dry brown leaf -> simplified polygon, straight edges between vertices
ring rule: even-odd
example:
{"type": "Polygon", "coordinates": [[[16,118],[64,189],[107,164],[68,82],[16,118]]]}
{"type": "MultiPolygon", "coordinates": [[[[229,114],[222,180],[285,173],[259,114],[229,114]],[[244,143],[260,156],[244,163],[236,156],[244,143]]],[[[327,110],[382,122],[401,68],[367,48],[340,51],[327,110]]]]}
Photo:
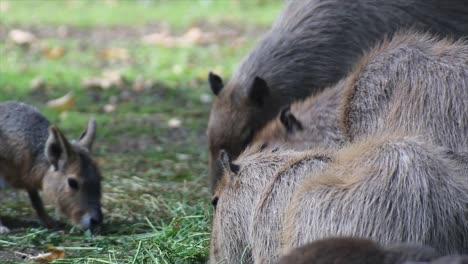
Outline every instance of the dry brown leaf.
{"type": "Polygon", "coordinates": [[[204,44],[216,41],[216,35],[211,32],[203,32],[200,28],[196,27],[192,27],[183,35],[179,37],[169,35],[167,32],[155,33],[147,35],[142,38],[143,43],[147,44],[158,45],[168,47],[180,46],[198,44],[204,44]]]}
{"type": "Polygon", "coordinates": [[[62,57],[64,55],[65,51],[63,47],[47,47],[43,49],[42,52],[43,55],[48,58],[55,59],[62,57]]]}
{"type": "Polygon", "coordinates": [[[173,37],[169,36],[166,32],[161,32],[163,33],[155,33],[147,35],[142,38],[143,43],[147,44],[164,46],[167,47],[174,47],[177,43],[176,39],[173,37]]]}
{"type": "Polygon", "coordinates": [[[121,48],[111,48],[100,51],[98,54],[99,56],[100,57],[107,60],[126,60],[129,58],[129,54],[127,49],[121,48]]]}
{"type": "Polygon", "coordinates": [[[74,106],[74,105],[76,102],[76,100],[72,92],[70,92],[65,95],[61,97],[47,102],[47,107],[54,110],[60,111],[64,111],[69,109],[74,106]]]}
{"type": "Polygon", "coordinates": [[[105,90],[110,88],[114,86],[121,86],[124,82],[124,78],[120,72],[116,71],[106,71],[101,74],[101,76],[83,79],[82,84],[85,87],[89,89],[94,88],[103,89],[105,90]]]}
{"type": "Polygon", "coordinates": [[[15,44],[22,45],[26,45],[30,44],[36,40],[36,37],[31,33],[30,32],[18,29],[14,29],[9,32],[9,37],[15,44]]]}
{"type": "Polygon", "coordinates": [[[53,246],[49,245],[48,248],[51,252],[40,254],[39,254],[36,256],[29,256],[28,259],[34,261],[34,262],[45,263],[49,263],[57,259],[61,259],[65,257],[65,252],[63,249],[59,249],[53,246]]]}

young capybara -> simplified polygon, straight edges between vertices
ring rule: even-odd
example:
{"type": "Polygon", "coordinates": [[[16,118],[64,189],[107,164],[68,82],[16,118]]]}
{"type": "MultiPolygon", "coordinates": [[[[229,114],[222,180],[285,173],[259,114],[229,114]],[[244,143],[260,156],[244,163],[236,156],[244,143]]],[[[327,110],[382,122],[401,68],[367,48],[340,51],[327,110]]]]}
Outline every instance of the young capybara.
{"type": "Polygon", "coordinates": [[[405,244],[387,248],[382,247],[377,243],[367,239],[344,237],[333,237],[325,239],[314,241],[303,246],[294,249],[280,258],[276,264],[369,264],[402,264],[408,261],[414,261],[418,263],[427,263],[432,260],[436,259],[441,256],[433,249],[429,247],[421,245],[415,245],[405,244]]]}
{"type": "Polygon", "coordinates": [[[468,6],[465,0],[396,0],[392,1],[382,0],[303,0],[288,2],[272,27],[242,61],[225,88],[221,78],[210,72],[209,79],[211,89],[216,96],[211,111],[208,126],[210,181],[212,192],[221,175],[221,166],[216,162],[220,149],[225,149],[234,160],[252,139],[256,132],[277,115],[281,109],[295,100],[304,98],[336,83],[348,74],[364,52],[385,36],[390,36],[398,30],[409,28],[432,33],[441,36],[450,36],[457,38],[468,35],[468,6]]]}
{"type": "Polygon", "coordinates": [[[251,144],[281,145],[282,149],[289,148],[297,150],[305,150],[319,147],[326,148],[343,146],[347,139],[340,124],[341,111],[340,110],[344,96],[345,85],[347,80],[345,79],[333,87],[311,96],[302,101],[295,102],[289,107],[284,108],[280,113],[278,117],[271,121],[254,136],[251,144]]]}
{"type": "MultiPolygon", "coordinates": [[[[27,191],[33,207],[42,223],[47,227],[54,227],[57,223],[49,217],[44,208],[39,192],[42,191],[47,197],[73,224],[81,226],[86,229],[92,229],[97,227],[101,224],[103,219],[100,202],[101,194],[101,175],[97,165],[92,159],[90,154],[96,133],[96,123],[95,119],[90,119],[87,127],[77,142],[69,142],[58,128],[50,124],[48,120],[35,108],[23,103],[11,101],[0,103],[0,175],[14,188],[23,189],[27,191]]],[[[1,230],[8,233],[8,228],[1,224],[1,230]]]]}
{"type": "Polygon", "coordinates": [[[455,151],[468,151],[468,41],[457,41],[441,40],[425,35],[410,33],[400,34],[389,41],[385,41],[378,47],[370,52],[363,60],[352,75],[355,79],[346,89],[344,106],[342,110],[342,122],[344,132],[350,140],[357,139],[384,132],[396,130],[411,134],[418,134],[435,144],[445,146],[455,151]]]}

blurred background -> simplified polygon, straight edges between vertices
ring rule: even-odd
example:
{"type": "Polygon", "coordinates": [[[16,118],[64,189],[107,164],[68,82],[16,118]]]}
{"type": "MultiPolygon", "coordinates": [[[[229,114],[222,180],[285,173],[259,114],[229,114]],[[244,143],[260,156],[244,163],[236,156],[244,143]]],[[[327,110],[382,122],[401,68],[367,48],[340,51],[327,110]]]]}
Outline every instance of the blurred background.
{"type": "Polygon", "coordinates": [[[94,151],[104,176],[103,187],[103,207],[106,225],[101,235],[95,236],[68,226],[62,231],[46,230],[33,221],[35,214],[24,191],[0,190],[0,212],[5,224],[14,227],[12,234],[0,235],[0,258],[10,262],[21,261],[25,256],[45,251],[48,244],[61,247],[66,253],[66,259],[60,259],[55,263],[204,263],[208,255],[211,212],[210,196],[208,191],[206,125],[213,96],[207,84],[207,73],[211,70],[228,79],[240,60],[268,28],[281,9],[283,2],[278,0],[56,0],[0,0],[0,101],[13,100],[23,101],[37,107],[70,138],[77,138],[85,126],[87,119],[92,116],[98,120],[98,136],[94,151]]]}

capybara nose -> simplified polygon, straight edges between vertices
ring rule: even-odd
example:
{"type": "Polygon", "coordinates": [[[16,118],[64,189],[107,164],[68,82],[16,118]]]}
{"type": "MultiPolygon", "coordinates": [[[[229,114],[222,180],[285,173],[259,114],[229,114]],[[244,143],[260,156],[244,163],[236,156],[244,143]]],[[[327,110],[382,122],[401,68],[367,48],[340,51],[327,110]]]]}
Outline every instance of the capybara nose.
{"type": "Polygon", "coordinates": [[[103,218],[101,210],[100,209],[98,210],[94,210],[83,215],[82,219],[81,220],[81,224],[84,229],[93,229],[101,225],[103,220],[103,218]]]}

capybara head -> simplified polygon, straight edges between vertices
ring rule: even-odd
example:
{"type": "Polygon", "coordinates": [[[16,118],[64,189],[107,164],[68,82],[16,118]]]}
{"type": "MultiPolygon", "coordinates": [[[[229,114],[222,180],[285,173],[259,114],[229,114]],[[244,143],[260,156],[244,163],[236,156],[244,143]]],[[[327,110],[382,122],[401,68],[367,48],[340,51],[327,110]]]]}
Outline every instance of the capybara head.
{"type": "Polygon", "coordinates": [[[209,157],[211,186],[213,191],[222,173],[221,166],[217,160],[220,150],[224,149],[233,160],[237,157],[253,139],[254,135],[266,122],[274,117],[277,113],[275,108],[275,104],[271,101],[269,88],[266,82],[261,77],[256,77],[250,82],[249,87],[240,87],[238,84],[230,83],[225,87],[221,78],[217,74],[209,73],[209,81],[212,91],[216,96],[211,111],[207,130],[209,145],[209,157]],[[271,111],[264,110],[271,107],[271,111]]]}
{"type": "Polygon", "coordinates": [[[93,229],[101,225],[103,219],[100,200],[101,196],[101,175],[98,166],[92,159],[90,154],[96,133],[96,120],[90,119],[87,127],[77,142],[70,143],[58,128],[54,126],[49,127],[49,137],[46,143],[45,154],[51,165],[43,180],[43,190],[48,199],[75,225],[79,225],[85,229],[93,229]]]}

